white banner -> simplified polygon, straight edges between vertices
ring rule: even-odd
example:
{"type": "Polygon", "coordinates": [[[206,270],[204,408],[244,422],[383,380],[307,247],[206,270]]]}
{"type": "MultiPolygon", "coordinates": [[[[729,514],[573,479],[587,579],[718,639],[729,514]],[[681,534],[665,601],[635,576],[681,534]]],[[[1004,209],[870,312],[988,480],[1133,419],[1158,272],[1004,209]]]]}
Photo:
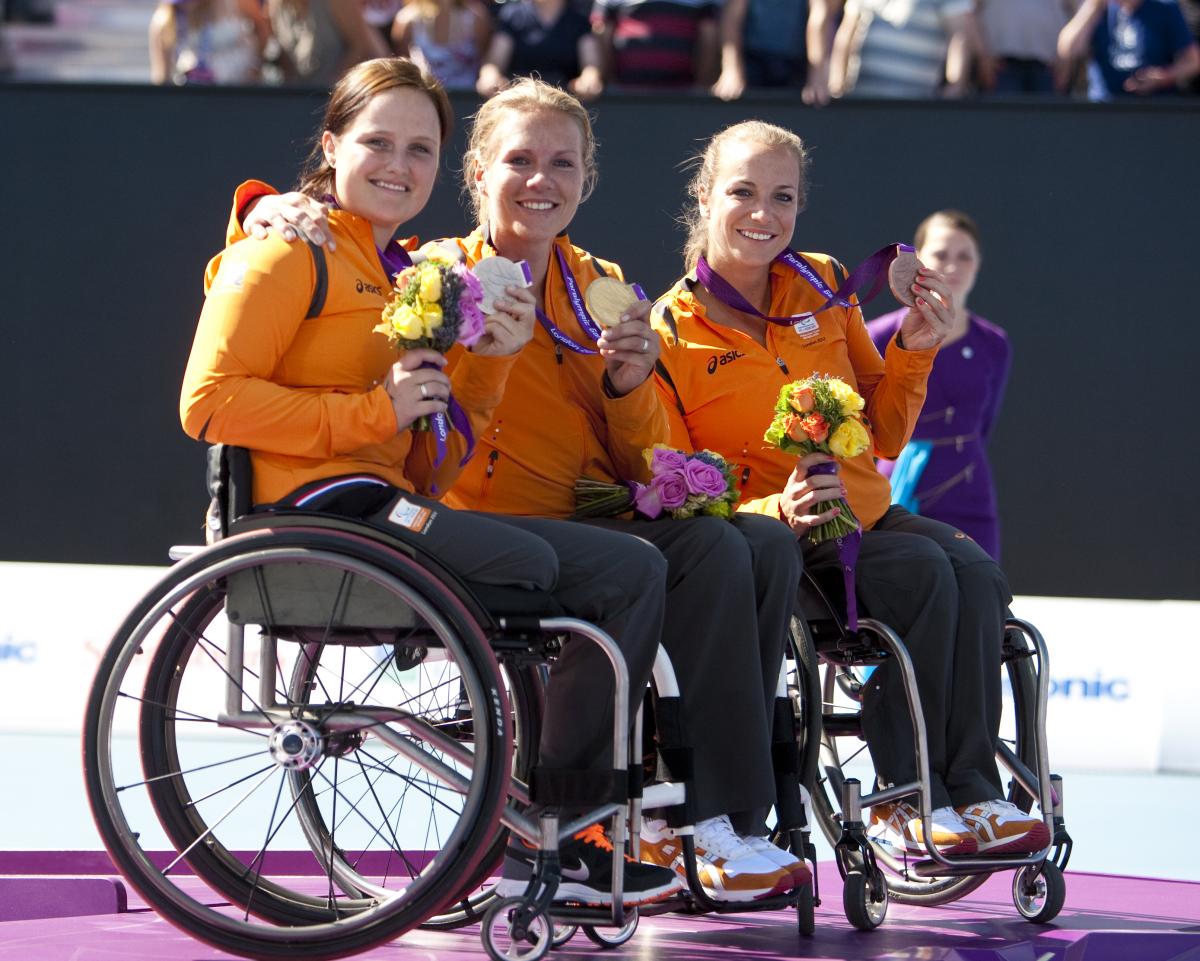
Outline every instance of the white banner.
{"type": "MultiPolygon", "coordinates": [[[[1200,772],[1200,701],[1195,680],[1200,676],[1200,603],[1030,597],[1016,598],[1013,612],[1037,625],[1049,644],[1051,672],[1049,731],[1052,769],[1200,772]]],[[[78,733],[83,707],[100,657],[111,636],[138,599],[162,575],[164,568],[0,562],[0,732],[78,733]]]]}

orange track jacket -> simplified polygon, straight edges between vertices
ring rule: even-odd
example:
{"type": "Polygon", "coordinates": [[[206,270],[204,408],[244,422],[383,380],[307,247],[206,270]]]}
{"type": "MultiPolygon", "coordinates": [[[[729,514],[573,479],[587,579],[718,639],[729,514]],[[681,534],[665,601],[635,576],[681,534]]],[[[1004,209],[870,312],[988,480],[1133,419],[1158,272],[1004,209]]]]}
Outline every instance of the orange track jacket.
{"type": "MultiPolygon", "coordinates": [[[[873,526],[890,506],[889,481],[874,466],[874,456],[895,457],[909,438],[924,401],[926,382],[936,350],[910,351],[891,343],[881,359],[865,327],[860,309],[830,308],[808,323],[792,326],[768,325],[765,348],[746,333],[712,322],[691,290],[695,277],[684,278],[656,304],[652,321],[666,343],[660,360],[669,377],[656,378],[671,420],[671,445],[687,450],[712,449],[741,466],[741,509],[779,517],[778,499],[797,459],[763,443],[763,435],[770,423],[781,386],[816,373],[839,377],[862,394],[875,448],[847,462],[838,462],[852,508],[866,530],[873,526]]],[[[825,300],[811,285],[784,264],[772,264],[770,316],[792,315],[818,308],[825,300]]],[[[802,255],[832,288],[838,287],[832,257],[807,252],[802,255]]]]}
{"type": "MultiPolygon", "coordinates": [[[[583,476],[607,481],[648,480],[648,469],[642,456],[643,449],[667,440],[668,420],[651,378],[621,398],[608,398],[602,388],[603,360],[597,355],[582,355],[559,347],[539,324],[531,341],[523,348],[508,378],[506,391],[489,427],[479,438],[479,449],[445,499],[453,507],[509,514],[566,517],[574,511],[574,481],[583,476]]],[[[577,343],[589,346],[570,306],[555,255],[551,252],[545,288],[546,315],[577,343]]],[[[592,257],[562,236],[557,240],[582,291],[602,273],[624,279],[618,266],[592,257]]],[[[454,241],[472,265],[493,252],[479,231],[454,241]]],[[[466,355],[457,348],[450,356],[455,375],[466,355]]]]}
{"type": "MultiPolygon", "coordinates": [[[[262,194],[249,183],[239,188],[229,232],[230,246],[211,261],[206,272],[206,297],[183,383],[179,410],[185,431],[194,438],[251,448],[255,503],[271,502],[310,481],[346,473],[369,472],[402,489],[428,494],[446,490],[457,477],[465,443],[457,432],[450,432],[447,457],[435,472],[433,434],[398,430],[389,396],[379,383],[399,354],[375,331],[391,284],[380,262],[369,223],[344,211],[333,211],[329,220],[339,247],[327,253],[328,293],[320,316],[305,320],[316,280],[312,254],[303,242],[287,243],[274,235],[265,240],[244,240],[236,217],[248,187],[262,194]]],[[[477,437],[486,428],[505,388],[514,357],[482,357],[463,352],[452,376],[453,393],[468,415],[477,437]]]]}

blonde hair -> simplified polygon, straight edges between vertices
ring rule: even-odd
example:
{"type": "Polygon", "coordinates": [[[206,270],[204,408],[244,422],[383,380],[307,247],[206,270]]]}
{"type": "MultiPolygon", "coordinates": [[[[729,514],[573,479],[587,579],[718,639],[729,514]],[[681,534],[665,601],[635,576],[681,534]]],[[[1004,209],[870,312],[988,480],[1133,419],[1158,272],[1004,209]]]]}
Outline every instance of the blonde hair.
{"type": "MultiPolygon", "coordinates": [[[[390,57],[364,61],[349,69],[337,82],[331,90],[320,129],[339,136],[375,96],[392,89],[413,89],[427,94],[437,113],[441,143],[445,145],[453,127],[453,113],[447,94],[436,78],[408,58],[390,57]]],[[[318,137],[301,174],[298,190],[318,199],[332,192],[334,174],[318,137]]]]}
{"type": "Polygon", "coordinates": [[[539,110],[553,110],[568,116],[578,124],[582,135],[584,180],[582,200],[586,200],[593,191],[598,175],[596,156],[597,144],[589,114],[577,98],[561,89],[535,78],[525,77],[516,80],[483,104],[473,117],[463,164],[463,189],[477,222],[482,220],[482,205],[476,179],[490,161],[491,143],[505,111],[532,112],[539,110]]]}
{"type": "Polygon", "coordinates": [[[700,153],[691,158],[688,165],[695,165],[696,170],[688,185],[688,200],[680,219],[688,233],[684,249],[685,270],[690,272],[706,251],[708,222],[700,213],[700,197],[709,195],[720,161],[721,153],[726,144],[746,141],[770,148],[780,147],[791,151],[797,159],[799,171],[797,209],[802,210],[806,204],[807,191],[808,152],[801,138],[791,131],[779,126],[751,119],[724,128],[713,135],[700,153]]]}

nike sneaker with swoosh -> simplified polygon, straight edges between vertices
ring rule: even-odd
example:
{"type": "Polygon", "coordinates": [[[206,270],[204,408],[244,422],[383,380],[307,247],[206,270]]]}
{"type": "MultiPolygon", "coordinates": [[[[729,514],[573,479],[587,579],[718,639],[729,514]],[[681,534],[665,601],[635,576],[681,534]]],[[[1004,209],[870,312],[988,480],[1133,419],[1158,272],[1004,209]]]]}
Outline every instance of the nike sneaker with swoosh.
{"type": "MultiPolygon", "coordinates": [[[[596,906],[612,905],[612,845],[601,826],[596,823],[561,844],[559,854],[562,878],[554,897],[554,902],[575,902],[596,906]]],[[[661,900],[679,891],[682,885],[675,873],[668,869],[635,861],[627,857],[624,862],[623,903],[627,906],[636,906],[661,900]]],[[[503,897],[520,896],[524,891],[532,874],[536,851],[518,839],[508,845],[502,871],[502,876],[496,887],[497,892],[503,897]]]]}

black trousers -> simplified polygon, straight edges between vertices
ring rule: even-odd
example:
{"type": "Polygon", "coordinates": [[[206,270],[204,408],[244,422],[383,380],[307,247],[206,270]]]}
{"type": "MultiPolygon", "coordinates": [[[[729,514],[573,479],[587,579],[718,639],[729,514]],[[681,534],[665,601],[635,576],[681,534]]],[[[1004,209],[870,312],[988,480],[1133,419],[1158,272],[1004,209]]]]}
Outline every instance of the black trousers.
{"type": "MultiPolygon", "coordinates": [[[[1011,593],[1005,576],[989,555],[959,530],[893,505],[871,530],[864,532],[856,573],[856,589],[861,610],[891,626],[904,641],[914,664],[927,729],[933,806],[962,805],[1004,796],[994,754],[1002,711],[1001,652],[1003,628],[1011,593]]],[[[894,664],[885,664],[873,672],[866,685],[863,716],[864,732],[879,779],[887,785],[916,779],[915,753],[903,686],[894,664]]],[[[842,581],[835,546],[831,541],[813,545],[804,538],[804,559],[810,570],[842,581]]]]}
{"type": "MultiPolygon", "coordinates": [[[[368,482],[350,485],[304,503],[304,508],[356,518],[419,545],[467,581],[548,591],[570,615],[592,622],[614,637],[625,658],[631,682],[631,717],[648,682],[661,635],[666,592],[667,562],[654,546],[628,534],[557,520],[508,516],[453,510],[438,502],[390,486],[368,482]]],[[[563,771],[606,771],[612,767],[613,678],[607,657],[590,640],[568,640],[552,670],[539,754],[539,765],[563,771]]],[[[280,502],[288,506],[328,480],[304,486],[280,502]]]]}
{"type": "Polygon", "coordinates": [[[775,784],[770,744],[772,708],[801,563],[794,534],[776,519],[741,513],[732,522],[710,517],[659,521],[591,520],[580,526],[630,533],[656,547],[667,562],[666,609],[662,640],[679,681],[684,723],[693,753],[690,810],[696,821],[727,813],[742,823],[759,820],[762,811],[775,802],[775,784]]]}

